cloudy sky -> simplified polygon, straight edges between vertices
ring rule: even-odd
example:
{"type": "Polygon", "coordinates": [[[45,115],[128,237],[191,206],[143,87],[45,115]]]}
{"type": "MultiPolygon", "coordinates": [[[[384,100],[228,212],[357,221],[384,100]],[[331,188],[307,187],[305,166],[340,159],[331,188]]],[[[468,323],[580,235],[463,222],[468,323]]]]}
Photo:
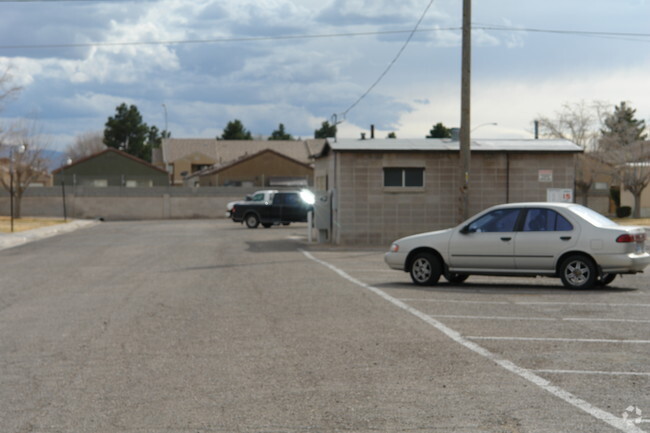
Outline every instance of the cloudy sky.
{"type": "MultiPolygon", "coordinates": [[[[338,115],[340,137],[357,137],[374,123],[379,138],[394,130],[399,138],[423,138],[437,121],[451,127],[460,124],[460,88],[462,0],[184,0],[0,1],[0,68],[10,66],[16,84],[23,86],[21,95],[6,105],[0,115],[4,121],[20,118],[36,119],[56,149],[63,149],[82,133],[101,130],[120,103],[136,104],[148,125],[167,126],[174,137],[217,137],[230,119],[240,119],[254,135],[268,135],[281,123],[296,137],[310,138],[323,121],[338,115]],[[419,29],[404,49],[405,42],[422,16],[419,29]]],[[[605,101],[615,104],[625,100],[636,109],[638,118],[650,121],[650,1],[642,0],[474,0],[473,11],[472,127],[495,122],[499,124],[474,130],[474,136],[505,137],[531,136],[532,121],[539,115],[551,116],[565,103],[605,101]]]]}

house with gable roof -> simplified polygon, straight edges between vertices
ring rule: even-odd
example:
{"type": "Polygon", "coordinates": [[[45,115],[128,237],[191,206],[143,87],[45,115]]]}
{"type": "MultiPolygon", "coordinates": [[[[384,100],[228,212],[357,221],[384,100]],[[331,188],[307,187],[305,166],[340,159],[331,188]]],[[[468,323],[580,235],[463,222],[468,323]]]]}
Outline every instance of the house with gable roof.
{"type": "Polygon", "coordinates": [[[307,187],[313,185],[313,167],[309,164],[297,160],[271,149],[267,148],[251,155],[245,155],[236,160],[223,164],[218,164],[197,172],[186,178],[186,184],[204,186],[245,186],[268,187],[307,187]]]}
{"type": "Polygon", "coordinates": [[[169,177],[166,171],[134,156],[114,148],[108,148],[104,150],[52,171],[55,185],[59,185],[63,182],[67,185],[98,187],[109,187],[113,186],[138,187],[169,186],[169,177]]]}
{"type": "MultiPolygon", "coordinates": [[[[321,139],[293,140],[224,140],[208,139],[168,138],[163,140],[160,150],[156,148],[153,157],[153,164],[168,171],[172,179],[172,185],[184,185],[186,178],[208,167],[195,168],[210,161],[215,168],[233,163],[243,158],[257,154],[268,149],[285,156],[300,163],[309,165],[313,163],[312,158],[321,148],[325,140],[321,139]],[[202,155],[198,160],[193,160],[197,155],[202,155]]],[[[248,172],[248,177],[261,176],[260,172],[248,172]]],[[[255,164],[245,164],[246,167],[257,169],[255,164]]],[[[294,173],[288,172],[284,176],[293,177],[294,173]]]]}

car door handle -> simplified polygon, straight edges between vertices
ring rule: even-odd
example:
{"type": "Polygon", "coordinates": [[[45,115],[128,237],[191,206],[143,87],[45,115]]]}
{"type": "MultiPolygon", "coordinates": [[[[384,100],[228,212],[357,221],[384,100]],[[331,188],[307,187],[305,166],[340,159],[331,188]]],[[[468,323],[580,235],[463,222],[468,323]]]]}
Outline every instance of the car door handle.
{"type": "Polygon", "coordinates": [[[505,242],[507,242],[511,240],[513,238],[509,237],[501,237],[500,239],[505,242]]]}
{"type": "Polygon", "coordinates": [[[563,236],[559,238],[564,241],[568,241],[572,239],[571,238],[570,236],[563,236]]]}

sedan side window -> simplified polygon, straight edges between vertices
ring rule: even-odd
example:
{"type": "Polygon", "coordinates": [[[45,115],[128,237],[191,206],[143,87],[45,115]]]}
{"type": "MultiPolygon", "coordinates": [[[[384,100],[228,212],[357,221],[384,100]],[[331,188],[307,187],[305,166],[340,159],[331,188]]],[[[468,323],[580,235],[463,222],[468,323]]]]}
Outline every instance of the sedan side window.
{"type": "Polygon", "coordinates": [[[496,210],[485,215],[470,224],[468,228],[469,232],[510,232],[514,231],[520,210],[518,209],[499,209],[501,210],[496,210]]]}
{"type": "Polygon", "coordinates": [[[573,230],[573,227],[569,221],[561,215],[554,211],[549,209],[529,209],[524,223],[523,230],[528,232],[541,231],[569,231],[573,230]]]}

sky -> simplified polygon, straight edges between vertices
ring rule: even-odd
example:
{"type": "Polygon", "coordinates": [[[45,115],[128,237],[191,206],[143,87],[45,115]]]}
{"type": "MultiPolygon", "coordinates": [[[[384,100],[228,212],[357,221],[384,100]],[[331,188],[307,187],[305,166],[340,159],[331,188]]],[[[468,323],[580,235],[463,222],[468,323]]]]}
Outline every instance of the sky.
{"type": "MultiPolygon", "coordinates": [[[[176,138],[215,138],[231,120],[239,119],[254,136],[268,136],[281,122],[294,137],[311,138],[324,121],[338,122],[339,137],[355,138],[375,125],[377,139],[394,131],[398,138],[424,138],[436,122],[452,128],[460,125],[462,0],[130,0],[0,1],[0,69],[9,67],[14,83],[23,87],[18,97],[4,103],[0,123],[24,119],[35,120],[52,149],[63,150],[82,134],[102,131],[107,120],[121,103],[136,104],[146,123],[168,131],[176,138]]],[[[601,101],[614,105],[624,101],[637,110],[637,118],[650,123],[650,0],[474,0],[472,14],[472,74],[471,121],[474,138],[532,138],[533,121],[540,116],[552,117],[566,103],[601,101]]]]}

